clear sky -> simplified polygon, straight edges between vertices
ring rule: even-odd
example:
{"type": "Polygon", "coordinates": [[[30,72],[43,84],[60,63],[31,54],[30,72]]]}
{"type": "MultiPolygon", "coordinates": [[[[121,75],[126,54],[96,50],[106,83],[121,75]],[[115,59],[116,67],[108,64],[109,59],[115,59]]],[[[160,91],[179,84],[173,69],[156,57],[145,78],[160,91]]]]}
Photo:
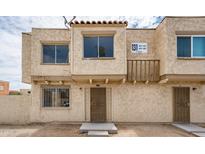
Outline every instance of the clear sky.
{"type": "MultiPolygon", "coordinates": [[[[25,16],[0,16],[0,80],[10,81],[10,89],[14,89],[17,90],[23,88],[30,88],[30,85],[25,84],[21,82],[21,72],[22,74],[21,65],[21,48],[22,44],[21,39],[21,32],[30,32],[32,27],[39,28],[65,28],[64,24],[64,20],[62,16],[39,16],[33,17],[25,16]]],[[[133,28],[155,28],[160,22],[164,18],[161,16],[102,16],[98,17],[92,16],[77,16],[76,20],[124,20],[128,21],[128,27],[133,28]]],[[[66,16],[69,21],[73,16],[66,16]]]]}

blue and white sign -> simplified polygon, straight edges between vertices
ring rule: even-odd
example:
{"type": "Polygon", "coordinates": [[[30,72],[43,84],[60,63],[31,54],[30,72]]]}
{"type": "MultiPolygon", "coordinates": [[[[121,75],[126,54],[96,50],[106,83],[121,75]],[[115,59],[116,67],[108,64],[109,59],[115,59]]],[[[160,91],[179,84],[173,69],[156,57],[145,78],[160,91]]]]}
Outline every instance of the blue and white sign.
{"type": "Polygon", "coordinates": [[[147,44],[148,43],[140,43],[136,42],[138,43],[132,43],[131,45],[131,49],[132,53],[147,53],[147,47],[148,49],[147,44]]]}

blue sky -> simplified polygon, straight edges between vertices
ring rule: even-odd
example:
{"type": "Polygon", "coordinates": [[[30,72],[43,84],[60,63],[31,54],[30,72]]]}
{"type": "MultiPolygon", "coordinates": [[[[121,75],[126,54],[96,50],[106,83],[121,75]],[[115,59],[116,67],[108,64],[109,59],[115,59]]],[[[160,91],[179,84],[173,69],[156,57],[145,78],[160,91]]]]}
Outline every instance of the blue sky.
{"type": "MultiPolygon", "coordinates": [[[[21,72],[22,74],[21,65],[21,32],[30,32],[32,27],[45,28],[65,28],[64,24],[64,20],[62,16],[20,16],[14,17],[16,16],[0,16],[0,73],[0,80],[10,81],[10,89],[14,89],[17,90],[23,88],[30,88],[30,85],[21,82],[21,72]]],[[[92,16],[77,16],[76,20],[127,20],[129,24],[128,23],[128,27],[133,28],[152,28],[156,27],[163,18],[162,16],[102,16],[98,17],[92,16]]],[[[68,20],[72,18],[72,16],[66,16],[68,20]]]]}

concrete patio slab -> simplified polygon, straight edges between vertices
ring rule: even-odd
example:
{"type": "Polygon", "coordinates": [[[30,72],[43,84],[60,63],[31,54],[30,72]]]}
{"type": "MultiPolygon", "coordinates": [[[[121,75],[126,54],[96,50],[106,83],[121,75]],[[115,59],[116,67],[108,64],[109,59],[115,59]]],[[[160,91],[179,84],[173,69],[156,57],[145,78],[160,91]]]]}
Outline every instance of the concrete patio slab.
{"type": "Polygon", "coordinates": [[[114,123],[83,123],[80,128],[80,132],[83,133],[87,133],[89,131],[108,131],[108,133],[112,134],[116,134],[118,130],[114,123]]]}
{"type": "Polygon", "coordinates": [[[93,137],[108,137],[109,136],[108,131],[88,131],[88,136],[93,137]]]}
{"type": "Polygon", "coordinates": [[[191,133],[197,132],[198,133],[205,133],[205,128],[199,126],[194,124],[171,124],[176,127],[184,130],[191,133]]]}
{"type": "Polygon", "coordinates": [[[205,133],[198,132],[194,132],[193,134],[200,137],[205,137],[205,133]]]}

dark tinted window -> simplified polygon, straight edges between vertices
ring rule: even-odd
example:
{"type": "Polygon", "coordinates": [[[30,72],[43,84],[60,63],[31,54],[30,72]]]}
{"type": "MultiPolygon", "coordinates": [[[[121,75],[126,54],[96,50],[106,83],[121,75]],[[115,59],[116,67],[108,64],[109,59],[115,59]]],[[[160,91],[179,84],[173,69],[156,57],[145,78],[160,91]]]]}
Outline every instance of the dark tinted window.
{"type": "Polygon", "coordinates": [[[55,63],[55,45],[43,45],[43,63],[55,63]]]}
{"type": "Polygon", "coordinates": [[[98,57],[98,37],[84,37],[84,56],[85,58],[94,57],[98,57]]]}
{"type": "Polygon", "coordinates": [[[113,57],[113,38],[112,36],[109,36],[105,37],[99,37],[99,57],[113,57]]]}
{"type": "Polygon", "coordinates": [[[56,63],[68,63],[68,46],[66,45],[56,45],[56,63]]]}
{"type": "Polygon", "coordinates": [[[180,57],[191,57],[191,37],[177,37],[177,56],[180,57]]]}

